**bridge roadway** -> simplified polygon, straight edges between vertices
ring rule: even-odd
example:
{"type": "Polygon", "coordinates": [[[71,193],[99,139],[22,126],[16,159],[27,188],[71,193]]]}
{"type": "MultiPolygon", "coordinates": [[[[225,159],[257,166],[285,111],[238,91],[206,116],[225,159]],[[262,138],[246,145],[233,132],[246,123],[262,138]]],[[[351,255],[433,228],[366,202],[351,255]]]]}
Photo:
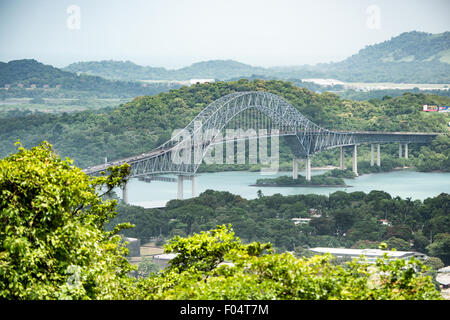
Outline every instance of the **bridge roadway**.
{"type": "MultiPolygon", "coordinates": [[[[356,144],[368,143],[371,139],[371,143],[386,143],[397,142],[406,144],[411,143],[426,143],[430,142],[430,138],[435,138],[439,133],[428,133],[406,132],[387,132],[359,131],[357,132],[351,132],[356,138],[356,144]]],[[[82,171],[89,175],[96,175],[103,171],[106,171],[108,167],[121,165],[127,163],[131,165],[134,163],[158,156],[170,151],[176,147],[165,147],[167,148],[156,149],[146,153],[118,160],[95,166],[88,167],[82,171]]],[[[206,147],[209,145],[213,145],[227,142],[226,138],[221,139],[215,139],[213,143],[206,143],[201,147],[206,147]]],[[[256,136],[246,135],[241,139],[252,139],[271,136],[270,134],[264,135],[257,135],[256,136]]],[[[282,133],[277,136],[288,136],[295,135],[292,133],[282,133]]],[[[348,133],[350,132],[340,132],[343,133],[348,133]]],[[[233,140],[240,140],[238,138],[233,140]]]]}

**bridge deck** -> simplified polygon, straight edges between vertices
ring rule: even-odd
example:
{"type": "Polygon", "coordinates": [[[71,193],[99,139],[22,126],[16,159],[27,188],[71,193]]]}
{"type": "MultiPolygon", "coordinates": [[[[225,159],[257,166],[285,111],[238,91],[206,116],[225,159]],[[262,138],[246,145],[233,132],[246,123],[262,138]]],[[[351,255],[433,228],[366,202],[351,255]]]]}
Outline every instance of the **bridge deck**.
{"type": "MultiPolygon", "coordinates": [[[[385,142],[416,143],[422,143],[427,142],[432,138],[436,137],[439,133],[409,132],[386,132],[364,131],[350,132],[334,131],[337,132],[355,135],[355,144],[385,142]]],[[[171,150],[173,148],[169,148],[165,149],[159,149],[131,157],[125,158],[100,165],[89,167],[83,170],[87,174],[91,174],[106,171],[108,167],[121,165],[125,163],[131,163],[143,160],[157,156],[171,150]]],[[[226,139],[222,139],[215,142],[215,143],[226,142],[226,139]]],[[[314,132],[310,132],[309,134],[314,134],[314,132]]],[[[281,136],[286,134],[280,133],[281,136]]]]}

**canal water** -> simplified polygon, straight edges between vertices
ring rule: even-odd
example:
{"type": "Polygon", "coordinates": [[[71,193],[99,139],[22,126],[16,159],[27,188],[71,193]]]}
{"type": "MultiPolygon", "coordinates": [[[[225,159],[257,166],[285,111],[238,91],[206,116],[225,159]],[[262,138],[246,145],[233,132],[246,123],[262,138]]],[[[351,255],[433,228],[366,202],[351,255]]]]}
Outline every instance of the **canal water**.
{"type": "MultiPolygon", "coordinates": [[[[409,169],[405,169],[386,173],[365,174],[353,179],[344,179],[346,184],[353,187],[255,187],[250,185],[255,183],[257,179],[275,177],[285,175],[291,176],[292,172],[279,172],[274,175],[267,176],[257,172],[238,171],[210,173],[200,173],[197,177],[197,195],[208,189],[229,192],[250,199],[256,198],[259,189],[266,195],[272,195],[278,193],[285,195],[308,194],[317,194],[328,195],[338,190],[347,192],[362,191],[367,193],[373,190],[381,190],[387,192],[393,196],[423,200],[427,198],[436,196],[443,192],[450,193],[450,173],[431,172],[429,173],[417,172],[409,169]]],[[[130,204],[146,207],[163,207],[168,200],[177,198],[177,183],[156,181],[149,183],[140,181],[132,178],[128,185],[128,198],[130,204]]],[[[183,185],[185,199],[191,197],[191,180],[186,180],[183,185]]],[[[312,175],[323,174],[324,170],[313,170],[312,175]]],[[[115,192],[121,197],[121,190],[115,192]]]]}

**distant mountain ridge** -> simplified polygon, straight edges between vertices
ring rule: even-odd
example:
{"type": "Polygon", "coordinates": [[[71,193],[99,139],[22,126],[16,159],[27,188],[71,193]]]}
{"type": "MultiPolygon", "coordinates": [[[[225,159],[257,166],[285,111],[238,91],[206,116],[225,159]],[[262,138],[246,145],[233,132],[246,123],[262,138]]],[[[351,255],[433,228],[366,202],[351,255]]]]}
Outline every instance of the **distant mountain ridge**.
{"type": "Polygon", "coordinates": [[[138,65],[130,61],[124,61],[105,60],[101,61],[78,62],[72,64],[62,69],[70,72],[101,76],[105,78],[127,80],[185,80],[195,78],[211,78],[223,80],[227,80],[235,77],[246,76],[250,76],[256,73],[264,73],[268,70],[264,68],[256,67],[235,61],[231,60],[213,60],[195,63],[190,66],[175,70],[138,65]]]}
{"type": "Polygon", "coordinates": [[[49,95],[63,97],[95,96],[104,98],[133,97],[140,95],[147,95],[169,90],[170,88],[165,85],[157,84],[144,84],[137,82],[119,80],[115,81],[109,80],[99,76],[82,74],[80,75],[67,71],[61,70],[50,65],[46,65],[33,59],[23,59],[21,60],[14,60],[7,63],[0,62],[0,89],[8,88],[8,90],[2,90],[0,93],[2,97],[10,96],[19,97],[48,97],[49,95]]]}
{"type": "Polygon", "coordinates": [[[64,68],[66,71],[96,75],[112,79],[135,80],[185,80],[195,78],[214,78],[220,80],[226,80],[257,75],[279,79],[296,79],[316,77],[321,78],[335,78],[343,81],[358,82],[450,83],[450,32],[435,34],[414,31],[403,33],[384,42],[365,47],[355,54],[342,61],[334,63],[322,63],[314,66],[306,65],[287,67],[276,67],[266,68],[253,66],[232,60],[213,60],[195,63],[190,66],[175,70],[145,66],[140,66],[129,61],[95,61],[74,63],[64,68]]]}

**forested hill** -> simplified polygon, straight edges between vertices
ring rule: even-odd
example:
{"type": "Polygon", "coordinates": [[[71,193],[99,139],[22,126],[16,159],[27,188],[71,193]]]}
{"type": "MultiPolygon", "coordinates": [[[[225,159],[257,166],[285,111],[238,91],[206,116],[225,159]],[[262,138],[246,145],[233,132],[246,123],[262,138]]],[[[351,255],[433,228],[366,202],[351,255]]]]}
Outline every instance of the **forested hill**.
{"type": "MultiPolygon", "coordinates": [[[[49,141],[61,156],[71,157],[78,166],[85,167],[103,162],[105,157],[112,160],[143,153],[153,149],[170,138],[173,130],[183,128],[208,104],[225,95],[237,91],[262,90],[282,96],[307,117],[325,128],[338,130],[411,131],[446,132],[450,115],[422,112],[422,104],[450,105],[450,98],[440,96],[420,94],[407,94],[394,98],[386,97],[382,100],[358,101],[344,100],[334,94],[326,93],[318,94],[302,88],[295,87],[292,83],[274,80],[268,81],[257,80],[253,81],[241,80],[232,82],[219,82],[185,87],[152,96],[140,96],[110,112],[96,112],[88,111],[62,115],[38,114],[21,117],[0,119],[0,158],[15,151],[14,143],[19,138],[25,147],[35,146],[43,140],[49,141]]],[[[443,156],[433,163],[439,167],[447,156],[443,156]]],[[[411,151],[411,158],[418,152],[417,148],[411,151]]]]}
{"type": "Polygon", "coordinates": [[[87,95],[105,98],[106,97],[134,97],[138,95],[144,95],[153,94],[168,90],[168,88],[161,88],[161,85],[148,84],[145,88],[142,83],[125,81],[113,81],[102,78],[98,76],[86,75],[78,75],[75,73],[61,70],[50,65],[45,65],[33,59],[24,59],[22,60],[14,60],[7,63],[0,61],[0,88],[4,89],[5,85],[9,85],[9,89],[0,91],[2,96],[9,97],[36,97],[41,96],[46,97],[50,96],[55,97],[78,97],[87,95]],[[31,89],[32,84],[37,87],[31,89]]]}
{"type": "Polygon", "coordinates": [[[420,62],[435,61],[450,64],[450,32],[435,34],[415,31],[404,33],[387,41],[367,47],[359,51],[357,55],[352,56],[345,60],[346,63],[359,63],[396,62],[420,62]]]}
{"type": "Polygon", "coordinates": [[[263,78],[283,79],[324,78],[333,78],[350,82],[392,82],[415,83],[450,83],[450,32],[435,34],[414,31],[403,33],[389,40],[363,48],[359,52],[340,62],[334,63],[324,63],[313,66],[306,65],[287,67],[277,67],[267,68],[257,67],[231,60],[214,60],[196,63],[190,66],[175,70],[170,70],[163,68],[146,67],[137,65],[129,61],[102,61],[80,62],[69,65],[64,70],[102,76],[107,78],[132,80],[141,79],[151,79],[184,80],[194,78],[212,78],[222,80],[247,77],[257,75],[263,78]]]}
{"type": "Polygon", "coordinates": [[[106,60],[100,61],[79,62],[71,64],[62,70],[73,72],[79,72],[92,75],[96,75],[111,79],[140,80],[144,80],[148,79],[155,80],[185,80],[199,78],[205,78],[223,80],[228,80],[232,78],[238,78],[247,77],[256,74],[270,74],[269,70],[230,60],[213,60],[195,63],[190,66],[174,70],[137,65],[129,61],[121,61],[106,60]]]}
{"type": "Polygon", "coordinates": [[[141,66],[129,61],[124,61],[105,60],[101,61],[97,61],[79,62],[73,63],[63,69],[63,70],[76,73],[81,73],[91,75],[95,75],[110,79],[134,80],[153,79],[171,79],[170,71],[164,68],[148,67],[141,66]]]}
{"type": "Polygon", "coordinates": [[[435,34],[414,31],[402,34],[387,41],[374,45],[368,46],[357,53],[341,62],[328,64],[321,64],[316,66],[315,71],[332,78],[336,77],[341,80],[346,81],[377,82],[434,83],[450,83],[450,32],[435,34]]]}

